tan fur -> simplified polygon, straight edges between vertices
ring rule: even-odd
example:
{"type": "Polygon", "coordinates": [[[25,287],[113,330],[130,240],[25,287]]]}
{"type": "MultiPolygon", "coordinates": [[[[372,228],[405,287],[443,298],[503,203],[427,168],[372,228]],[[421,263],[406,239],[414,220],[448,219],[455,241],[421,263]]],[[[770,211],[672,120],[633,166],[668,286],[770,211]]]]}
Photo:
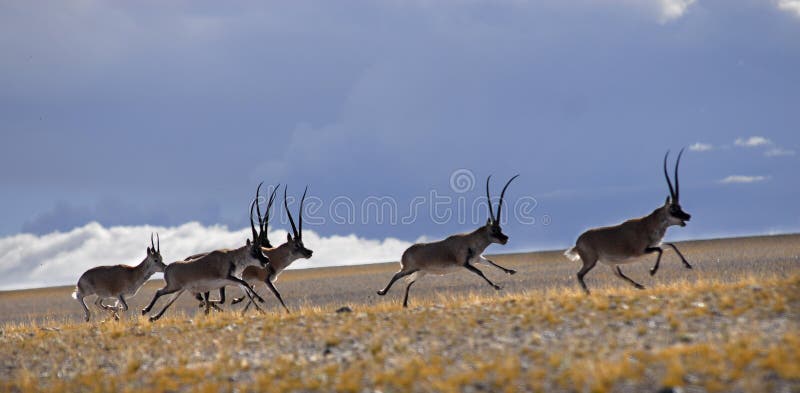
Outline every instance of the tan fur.
{"type": "Polygon", "coordinates": [[[163,272],[165,267],[160,254],[148,248],[146,257],[141,263],[134,267],[126,265],[100,266],[88,270],[81,275],[72,296],[79,301],[85,313],[85,320],[90,321],[90,312],[83,298],[93,295],[98,295],[95,304],[100,310],[110,311],[115,318],[119,318],[117,311],[124,311],[128,309],[125,298],[134,296],[145,282],[156,272],[163,272]],[[114,306],[103,305],[102,300],[114,297],[118,304],[114,306]]]}
{"type": "Polygon", "coordinates": [[[172,263],[165,269],[164,276],[166,283],[165,287],[159,289],[150,303],[142,312],[144,314],[150,311],[158,298],[168,294],[175,294],[160,312],[150,319],[157,320],[171,304],[185,291],[193,293],[200,293],[221,288],[227,285],[237,285],[249,296],[253,295],[252,289],[243,281],[237,279],[247,267],[263,265],[264,263],[253,255],[254,246],[248,241],[247,245],[231,250],[218,250],[203,254],[198,254],[199,258],[172,263]]]}
{"type": "Polygon", "coordinates": [[[591,256],[596,257],[600,263],[615,264],[630,262],[634,258],[644,255],[646,248],[660,245],[666,231],[668,224],[664,207],[660,207],[647,216],[628,220],[619,225],[597,228],[588,230],[581,235],[576,242],[576,248],[591,256]]]}

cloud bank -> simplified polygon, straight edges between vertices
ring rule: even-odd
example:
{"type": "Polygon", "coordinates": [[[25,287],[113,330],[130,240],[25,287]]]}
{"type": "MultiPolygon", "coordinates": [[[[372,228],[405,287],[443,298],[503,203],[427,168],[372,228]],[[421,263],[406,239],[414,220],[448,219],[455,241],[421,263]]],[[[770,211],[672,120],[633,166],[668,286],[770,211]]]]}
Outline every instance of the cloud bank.
{"type": "Polygon", "coordinates": [[[708,151],[713,149],[713,146],[710,144],[699,142],[698,142],[689,146],[689,150],[692,151],[701,152],[708,151]]]}
{"type": "Polygon", "coordinates": [[[797,17],[800,17],[800,0],[778,0],[777,3],[778,8],[784,11],[792,14],[797,17]]]}
{"type": "Polygon", "coordinates": [[[748,138],[737,138],[734,143],[736,146],[745,147],[756,147],[760,146],[769,145],[773,143],[768,139],[760,136],[752,136],[748,138]]]}
{"type": "Polygon", "coordinates": [[[769,178],[766,176],[754,176],[736,175],[732,175],[720,180],[720,183],[725,184],[742,184],[761,182],[766,180],[769,178]]]}
{"type": "MultiPolygon", "coordinates": [[[[160,234],[162,255],[167,263],[181,259],[196,253],[219,248],[231,248],[241,246],[249,236],[251,229],[229,230],[226,226],[216,225],[206,226],[193,222],[174,227],[138,226],[115,226],[107,228],[94,222],[66,232],[56,232],[39,236],[30,234],[22,234],[0,238],[0,290],[75,284],[82,273],[93,266],[119,264],[136,265],[144,258],[151,231],[160,234]]],[[[411,243],[391,238],[380,240],[360,238],[354,235],[322,237],[309,230],[304,230],[304,243],[315,252],[311,260],[297,260],[290,268],[306,268],[384,262],[398,260],[403,252],[411,243]]],[[[271,242],[276,245],[286,240],[286,232],[281,230],[270,231],[271,242]]]]}

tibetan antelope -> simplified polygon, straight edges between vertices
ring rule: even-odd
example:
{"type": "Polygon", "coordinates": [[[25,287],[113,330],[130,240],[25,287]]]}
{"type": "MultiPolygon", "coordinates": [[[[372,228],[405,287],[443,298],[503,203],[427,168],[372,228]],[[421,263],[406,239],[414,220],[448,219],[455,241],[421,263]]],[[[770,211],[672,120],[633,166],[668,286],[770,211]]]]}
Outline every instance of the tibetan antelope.
{"type": "MultiPolygon", "coordinates": [[[[262,298],[243,280],[239,277],[244,269],[249,266],[267,266],[269,259],[261,250],[260,244],[262,240],[263,232],[259,233],[254,232],[253,240],[247,239],[246,244],[239,248],[231,250],[216,250],[189,261],[174,262],[165,268],[164,272],[165,286],[157,291],[151,301],[142,311],[143,315],[148,313],[161,296],[174,294],[160,312],[150,318],[151,322],[160,318],[163,314],[185,290],[195,294],[208,292],[229,285],[239,286],[242,290],[251,300],[256,299],[263,303],[262,298]]],[[[250,206],[251,216],[257,200],[254,200],[250,206]]]]}
{"type": "Polygon", "coordinates": [[[486,190],[490,216],[485,225],[469,233],[453,235],[443,240],[435,242],[414,244],[403,253],[401,260],[401,269],[391,279],[385,288],[376,293],[383,297],[398,279],[409,276],[402,307],[407,307],[410,287],[420,278],[426,274],[442,275],[465,268],[481,277],[496,290],[502,289],[486,277],[481,270],[477,269],[472,263],[483,263],[497,268],[508,274],[515,274],[516,271],[502,267],[487,259],[481,255],[488,246],[493,243],[505,245],[510,238],[503,233],[500,224],[502,206],[505,192],[510,183],[520,175],[515,175],[504,186],[501,193],[496,215],[493,211],[489,189],[489,181],[492,176],[487,177],[486,190]]]}
{"type": "MultiPolygon", "coordinates": [[[[567,258],[574,261],[581,260],[583,265],[577,275],[578,281],[586,293],[590,293],[584,281],[584,276],[599,262],[615,267],[615,274],[639,289],[645,289],[642,285],[623,274],[619,265],[634,262],[636,258],[649,253],[658,253],[655,265],[650,270],[650,276],[654,275],[658,269],[663,250],[660,245],[668,227],[676,225],[685,226],[692,216],[682,210],[679,201],[679,188],[678,169],[683,150],[678,155],[674,171],[674,190],[667,171],[668,151],[664,158],[663,169],[670,193],[663,205],[646,216],[629,220],[619,225],[592,229],[585,232],[579,236],[574,247],[564,253],[567,258]]],[[[663,243],[675,250],[686,268],[691,269],[692,267],[683,255],[673,243],[663,243]]]]}
{"type": "MultiPolygon", "coordinates": [[[[258,185],[256,193],[256,211],[259,222],[259,230],[257,231],[252,218],[252,210],[250,216],[251,230],[254,238],[258,238],[257,233],[263,233],[260,245],[263,251],[273,264],[272,257],[268,254],[269,250],[273,248],[268,237],[268,224],[270,212],[275,198],[275,194],[280,185],[279,183],[273,190],[268,200],[267,207],[264,215],[262,218],[260,207],[260,189],[263,184],[263,182],[258,185]]],[[[217,311],[222,311],[218,304],[225,304],[225,286],[219,289],[219,300],[210,300],[210,292],[196,293],[196,299],[200,302],[199,307],[204,308],[206,315],[212,308],[217,311]]],[[[187,261],[201,257],[208,253],[202,253],[190,256],[184,260],[187,261]]],[[[243,297],[232,303],[237,303],[244,299],[244,295],[243,297]]],[[[283,303],[279,295],[275,296],[283,303]]]]}
{"type": "MultiPolygon", "coordinates": [[[[296,226],[288,206],[286,186],[284,192],[284,206],[291,225],[293,234],[287,233],[287,241],[279,246],[274,248],[262,248],[262,251],[270,258],[270,262],[266,268],[252,266],[245,269],[242,276],[243,279],[255,287],[255,284],[263,282],[277,298],[285,310],[289,312],[281,296],[273,284],[277,279],[281,272],[296,260],[302,258],[307,259],[311,258],[313,251],[305,247],[302,239],[303,217],[303,206],[307,191],[307,186],[301,199],[298,215],[298,225],[296,226]]],[[[244,296],[233,300],[232,304],[238,303],[246,298],[244,296]]],[[[249,301],[244,309],[245,312],[253,301],[249,301]]],[[[270,198],[270,206],[272,199],[270,198]]]]}
{"type": "Polygon", "coordinates": [[[109,311],[115,319],[119,319],[118,311],[128,311],[128,306],[125,300],[125,296],[131,297],[135,295],[143,284],[156,272],[163,272],[166,266],[163,262],[160,252],[160,238],[155,244],[151,233],[151,245],[147,247],[145,259],[135,267],[125,265],[101,266],[90,269],[81,275],[72,296],[79,301],[85,313],[85,321],[90,321],[90,312],[83,298],[93,295],[98,295],[94,303],[100,310],[109,311]],[[107,298],[113,298],[118,302],[113,306],[105,305],[101,302],[107,298]]]}

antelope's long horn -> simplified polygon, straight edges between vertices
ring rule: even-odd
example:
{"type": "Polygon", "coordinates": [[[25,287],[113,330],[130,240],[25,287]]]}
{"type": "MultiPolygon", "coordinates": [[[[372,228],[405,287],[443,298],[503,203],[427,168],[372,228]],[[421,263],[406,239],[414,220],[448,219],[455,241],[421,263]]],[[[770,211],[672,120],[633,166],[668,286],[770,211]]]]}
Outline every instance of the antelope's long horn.
{"type": "Polygon", "coordinates": [[[497,213],[496,215],[498,220],[502,220],[501,211],[504,199],[504,195],[508,186],[509,186],[511,182],[519,176],[519,174],[518,174],[514,176],[506,183],[506,184],[502,190],[501,193],[500,200],[498,206],[497,213]]]}
{"type": "Polygon", "coordinates": [[[265,237],[266,235],[266,231],[267,231],[270,212],[272,206],[274,202],[275,196],[277,190],[280,186],[280,184],[278,184],[272,191],[268,201],[267,207],[264,218],[262,229],[261,227],[262,232],[265,232],[265,237]]]}
{"type": "Polygon", "coordinates": [[[256,199],[256,210],[259,223],[259,229],[263,231],[263,224],[262,217],[260,209],[260,188],[263,184],[263,180],[258,186],[257,188],[256,199]]]}
{"type": "Polygon", "coordinates": [[[295,237],[299,237],[298,231],[290,211],[288,207],[287,198],[287,191],[288,185],[285,185],[284,194],[284,206],[288,216],[295,237]]]}
{"type": "Polygon", "coordinates": [[[486,188],[487,202],[489,209],[490,218],[492,222],[495,222],[496,220],[493,209],[489,189],[489,184],[491,176],[490,174],[487,178],[486,184],[486,188]]]}
{"type": "Polygon", "coordinates": [[[258,233],[255,227],[253,220],[253,213],[254,207],[257,201],[258,200],[254,199],[250,206],[250,221],[253,238],[253,242],[255,242],[256,241],[258,237],[258,233]]]}
{"type": "Polygon", "coordinates": [[[308,187],[307,185],[302,196],[299,211],[299,224],[298,222],[299,229],[298,230],[299,234],[299,238],[302,239],[303,217],[303,207],[308,187]]]}
{"type": "Polygon", "coordinates": [[[678,170],[682,154],[685,148],[682,148],[679,153],[674,171],[675,187],[675,201],[679,201],[680,196],[679,183],[678,170]]]}
{"type": "Polygon", "coordinates": [[[151,250],[155,250],[155,246],[154,242],[153,233],[151,233],[151,250]]]}
{"type": "Polygon", "coordinates": [[[668,150],[664,157],[663,168],[664,174],[669,187],[670,195],[673,200],[677,200],[676,196],[675,191],[668,175],[667,168],[667,159],[669,154],[668,150]]]}
{"type": "Polygon", "coordinates": [[[157,247],[157,249],[156,247],[158,253],[160,253],[160,238],[158,233],[156,233],[157,247]]]}

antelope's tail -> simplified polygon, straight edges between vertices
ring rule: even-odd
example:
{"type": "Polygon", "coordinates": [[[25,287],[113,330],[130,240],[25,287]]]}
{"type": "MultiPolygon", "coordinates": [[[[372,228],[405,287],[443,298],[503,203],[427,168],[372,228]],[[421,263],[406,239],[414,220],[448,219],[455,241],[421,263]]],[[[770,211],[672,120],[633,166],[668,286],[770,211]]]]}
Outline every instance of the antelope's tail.
{"type": "Polygon", "coordinates": [[[76,287],[71,296],[72,296],[73,299],[77,299],[78,298],[78,294],[79,290],[78,291],[77,285],[76,287]]]}
{"type": "Polygon", "coordinates": [[[577,247],[573,247],[564,252],[564,254],[568,259],[572,261],[576,261],[580,260],[580,256],[577,251],[576,248],[577,247]]]}

